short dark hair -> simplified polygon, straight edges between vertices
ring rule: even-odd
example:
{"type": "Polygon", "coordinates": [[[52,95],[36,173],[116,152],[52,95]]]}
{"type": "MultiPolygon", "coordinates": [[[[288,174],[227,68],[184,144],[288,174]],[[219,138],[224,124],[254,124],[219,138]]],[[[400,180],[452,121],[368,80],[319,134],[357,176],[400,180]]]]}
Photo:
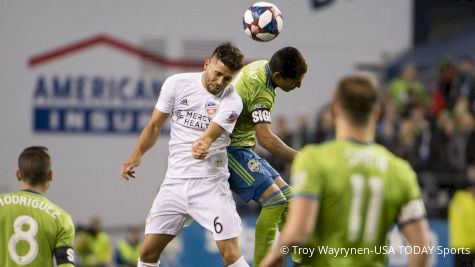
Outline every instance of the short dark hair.
{"type": "Polygon", "coordinates": [[[45,184],[48,180],[48,174],[51,169],[51,159],[47,148],[42,146],[32,146],[24,149],[21,153],[18,159],[18,166],[21,176],[21,180],[28,183],[31,185],[45,184]]]}
{"type": "Polygon", "coordinates": [[[307,71],[307,64],[303,56],[296,48],[292,47],[284,47],[275,52],[272,56],[269,62],[269,66],[272,73],[279,72],[284,79],[294,79],[306,73],[307,71]]]}
{"type": "Polygon", "coordinates": [[[379,98],[379,94],[376,81],[372,79],[369,75],[357,74],[353,74],[345,77],[339,81],[336,91],[334,101],[339,103],[343,111],[350,122],[351,123],[357,126],[363,126],[367,124],[370,118],[371,113],[378,104],[379,98]]]}
{"type": "Polygon", "coordinates": [[[215,49],[211,57],[215,57],[222,62],[230,69],[233,71],[237,71],[241,68],[243,64],[242,61],[244,56],[238,48],[234,46],[229,42],[224,42],[215,49]]]}

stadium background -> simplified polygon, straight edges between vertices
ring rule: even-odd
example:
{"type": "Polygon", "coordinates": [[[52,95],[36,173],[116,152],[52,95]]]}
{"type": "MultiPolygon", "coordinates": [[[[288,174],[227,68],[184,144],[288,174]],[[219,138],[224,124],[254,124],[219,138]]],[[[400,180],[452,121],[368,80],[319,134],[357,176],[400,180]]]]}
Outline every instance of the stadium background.
{"type": "MultiPolygon", "coordinates": [[[[308,129],[314,129],[319,111],[329,102],[335,81],[344,74],[356,70],[372,71],[384,82],[395,68],[407,62],[415,62],[424,68],[420,76],[428,89],[433,89],[435,82],[433,72],[439,57],[446,55],[454,57],[475,53],[473,18],[473,1],[349,0],[321,1],[273,1],[283,13],[284,31],[270,43],[253,42],[242,31],[242,14],[251,1],[135,1],[115,0],[79,2],[50,0],[36,1],[16,1],[0,0],[0,96],[1,143],[0,148],[0,194],[17,189],[15,175],[17,155],[25,146],[41,144],[50,148],[56,178],[47,196],[71,213],[77,225],[86,225],[92,217],[99,216],[114,240],[123,236],[128,225],[142,225],[166,170],[167,138],[166,132],[152,151],[147,153],[137,171],[137,179],[127,183],[119,178],[119,168],[134,146],[140,130],[153,107],[160,85],[168,75],[178,72],[200,70],[202,62],[216,45],[227,39],[242,49],[247,61],[269,58],[275,50],[285,46],[294,46],[300,49],[308,61],[309,70],[300,89],[288,94],[279,91],[273,117],[287,119],[290,132],[298,129],[298,122],[303,120],[308,129]]],[[[197,236],[207,237],[195,224],[170,250],[171,257],[186,261],[171,266],[189,266],[185,259],[206,259],[202,252],[211,242],[204,246],[193,243],[197,236]],[[192,256],[180,257],[182,251],[192,256]]],[[[434,212],[433,233],[442,245],[447,246],[447,228],[444,216],[434,212]]],[[[246,215],[246,230],[241,241],[247,248],[252,237],[254,214],[246,215]]],[[[435,259],[436,266],[446,266],[447,259],[435,259]]],[[[206,253],[217,253],[213,247],[206,253]]],[[[244,249],[247,254],[252,254],[252,250],[244,249]]]]}

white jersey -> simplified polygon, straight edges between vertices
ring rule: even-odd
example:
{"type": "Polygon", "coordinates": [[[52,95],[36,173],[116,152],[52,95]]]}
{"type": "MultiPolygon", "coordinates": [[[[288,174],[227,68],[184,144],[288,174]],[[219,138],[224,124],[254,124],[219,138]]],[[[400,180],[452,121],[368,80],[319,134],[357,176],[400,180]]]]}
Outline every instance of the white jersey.
{"type": "Polygon", "coordinates": [[[198,73],[184,73],[171,76],[164,82],[155,108],[162,112],[171,114],[171,137],[169,143],[168,169],[166,174],[166,178],[196,178],[215,177],[224,175],[229,176],[227,154],[226,148],[230,143],[229,133],[234,129],[235,123],[242,109],[242,101],[231,84],[219,95],[210,94],[201,82],[203,72],[198,73]],[[193,159],[191,152],[192,143],[201,136],[211,122],[215,122],[227,131],[217,139],[210,148],[208,156],[203,160],[193,159]]]}

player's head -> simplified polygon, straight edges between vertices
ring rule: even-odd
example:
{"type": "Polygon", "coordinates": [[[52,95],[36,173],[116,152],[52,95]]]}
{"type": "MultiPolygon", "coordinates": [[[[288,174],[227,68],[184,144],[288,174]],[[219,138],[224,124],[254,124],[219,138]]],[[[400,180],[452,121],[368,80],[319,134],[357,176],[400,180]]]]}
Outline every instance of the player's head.
{"type": "Polygon", "coordinates": [[[213,94],[217,94],[223,91],[225,87],[229,84],[234,76],[237,72],[242,66],[242,62],[243,56],[240,50],[229,42],[225,42],[216,48],[209,59],[206,60],[204,67],[204,72],[202,80],[203,84],[209,92],[213,94]]]}
{"type": "Polygon", "coordinates": [[[102,223],[100,218],[95,216],[95,217],[92,218],[89,225],[89,231],[92,235],[96,236],[98,234],[102,231],[102,223]]]}
{"type": "Polygon", "coordinates": [[[459,64],[460,72],[464,73],[468,73],[467,74],[473,71],[474,67],[474,61],[472,57],[469,55],[467,54],[460,57],[459,64]]]}
{"type": "Polygon", "coordinates": [[[307,65],[306,61],[303,56],[296,48],[292,47],[284,47],[275,52],[272,56],[269,62],[269,67],[271,71],[272,75],[273,83],[278,87],[287,92],[301,86],[301,83],[307,70],[307,65]]]}
{"type": "Polygon", "coordinates": [[[127,241],[131,244],[135,246],[136,245],[139,243],[142,236],[142,232],[140,228],[133,226],[132,226],[127,229],[127,241]]]}
{"type": "Polygon", "coordinates": [[[24,149],[21,153],[18,159],[17,179],[29,185],[34,186],[43,185],[47,184],[51,181],[52,177],[51,163],[51,159],[47,148],[42,146],[32,146],[24,149]]]}
{"type": "Polygon", "coordinates": [[[378,103],[379,97],[376,79],[368,74],[360,73],[349,75],[340,80],[337,86],[334,96],[334,108],[337,110],[335,116],[339,115],[340,112],[346,121],[353,126],[358,127],[367,127],[369,122],[375,122],[377,118],[379,110],[378,103]]]}

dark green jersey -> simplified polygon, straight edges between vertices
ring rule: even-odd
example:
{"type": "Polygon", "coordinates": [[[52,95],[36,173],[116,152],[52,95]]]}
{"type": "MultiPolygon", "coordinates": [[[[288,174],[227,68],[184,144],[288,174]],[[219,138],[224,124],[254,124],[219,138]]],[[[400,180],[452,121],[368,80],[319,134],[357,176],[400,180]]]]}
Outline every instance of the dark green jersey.
{"type": "MultiPolygon", "coordinates": [[[[70,215],[45,197],[38,193],[30,191],[19,191],[0,195],[0,266],[4,267],[35,266],[48,267],[53,265],[53,253],[56,248],[65,247],[72,247],[74,236],[74,226],[70,215]]],[[[64,251],[65,257],[69,257],[69,261],[74,261],[74,255],[72,249],[64,251]]]]}
{"type": "Polygon", "coordinates": [[[272,84],[268,67],[268,61],[264,60],[255,61],[243,67],[233,81],[235,87],[237,92],[241,98],[243,103],[243,109],[237,120],[234,130],[230,136],[231,140],[231,146],[250,147],[256,145],[255,134],[255,124],[260,123],[271,123],[270,112],[273,109],[275,96],[275,90],[272,84]]]}
{"type": "Polygon", "coordinates": [[[391,226],[397,222],[404,223],[413,219],[422,217],[426,214],[420,198],[420,191],[415,174],[407,162],[395,156],[383,147],[376,144],[363,144],[348,140],[335,140],[319,145],[308,145],[300,152],[294,161],[292,168],[292,181],[298,197],[314,198],[320,202],[315,231],[307,245],[315,249],[315,253],[312,257],[304,258],[304,266],[336,266],[340,267],[351,266],[384,266],[386,254],[382,247],[386,245],[386,235],[391,226]],[[339,251],[338,256],[336,250],[342,248],[346,249],[339,251]]]}

